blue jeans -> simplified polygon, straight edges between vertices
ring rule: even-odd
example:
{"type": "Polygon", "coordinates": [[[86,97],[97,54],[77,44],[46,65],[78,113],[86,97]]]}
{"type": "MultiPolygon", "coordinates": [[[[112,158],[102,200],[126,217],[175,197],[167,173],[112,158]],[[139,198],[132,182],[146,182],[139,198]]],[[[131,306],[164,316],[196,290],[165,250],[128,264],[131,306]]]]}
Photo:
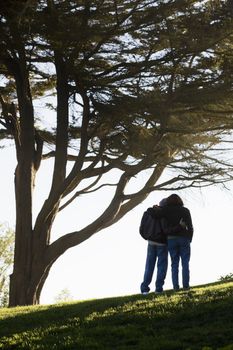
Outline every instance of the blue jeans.
{"type": "Polygon", "coordinates": [[[158,292],[162,292],[163,290],[164,281],[166,276],[167,271],[168,259],[168,250],[166,245],[157,245],[149,244],[148,242],[147,254],[145,270],[144,277],[143,281],[141,285],[141,292],[149,292],[150,290],[149,286],[152,280],[152,278],[155,266],[157,259],[157,273],[155,286],[155,290],[158,292]]]}
{"type": "Polygon", "coordinates": [[[182,271],[182,280],[183,288],[189,288],[189,282],[190,278],[189,267],[190,255],[191,251],[190,246],[190,239],[186,237],[176,237],[174,238],[168,239],[168,249],[171,259],[171,268],[172,278],[173,288],[176,290],[180,289],[179,288],[179,265],[180,259],[181,257],[182,271]]]}

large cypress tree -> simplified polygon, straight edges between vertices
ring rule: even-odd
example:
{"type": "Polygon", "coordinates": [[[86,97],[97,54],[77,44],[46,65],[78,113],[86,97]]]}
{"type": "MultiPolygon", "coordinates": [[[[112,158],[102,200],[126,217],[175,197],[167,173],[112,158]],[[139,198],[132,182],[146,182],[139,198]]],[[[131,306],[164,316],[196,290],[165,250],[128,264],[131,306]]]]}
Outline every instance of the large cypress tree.
{"type": "Polygon", "coordinates": [[[0,90],[1,116],[1,137],[13,138],[15,144],[17,163],[15,175],[16,217],[14,269],[10,284],[10,305],[25,305],[38,303],[42,287],[54,262],[68,249],[83,242],[97,232],[113,224],[145,199],[149,193],[174,185],[178,188],[206,185],[227,181],[232,178],[232,166],[221,152],[221,145],[228,141],[233,126],[232,85],[232,32],[233,28],[231,7],[227,1],[166,0],[162,1],[142,0],[129,1],[125,0],[106,1],[100,0],[7,0],[0,7],[0,72],[2,77],[0,90]],[[113,169],[118,170],[111,202],[100,216],[86,227],[76,232],[67,233],[51,243],[50,236],[53,223],[58,213],[82,195],[92,193],[107,185],[106,176],[113,169]],[[32,214],[32,202],[36,175],[43,159],[54,158],[50,191],[33,225],[32,214]],[[132,194],[126,190],[130,180],[146,169],[150,169],[146,182],[132,194]],[[159,182],[164,169],[173,169],[172,175],[164,182],[159,182]],[[41,114],[36,106],[38,100],[44,108],[41,114]]]}

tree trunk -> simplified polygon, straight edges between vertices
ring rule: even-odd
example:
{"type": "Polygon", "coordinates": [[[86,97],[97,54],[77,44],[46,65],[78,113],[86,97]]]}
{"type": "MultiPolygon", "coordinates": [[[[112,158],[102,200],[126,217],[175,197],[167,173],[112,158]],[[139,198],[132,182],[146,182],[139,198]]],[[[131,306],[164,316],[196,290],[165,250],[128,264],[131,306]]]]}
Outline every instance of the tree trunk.
{"type": "Polygon", "coordinates": [[[31,272],[30,276],[25,274],[24,273],[24,268],[22,265],[17,268],[11,276],[10,285],[10,298],[9,305],[10,307],[28,305],[35,305],[40,303],[40,295],[44,284],[48,275],[51,266],[45,268],[42,262],[39,264],[34,263],[31,267],[31,272]]]}
{"type": "Polygon", "coordinates": [[[13,306],[32,305],[39,304],[41,290],[51,267],[51,265],[49,261],[45,259],[48,243],[46,239],[49,235],[51,230],[51,223],[53,222],[56,212],[48,217],[47,222],[43,222],[38,230],[35,232],[32,227],[32,194],[35,175],[30,162],[30,155],[28,158],[25,150],[23,157],[24,161],[18,163],[15,175],[16,210],[15,250],[14,261],[14,269],[10,279],[10,291],[9,306],[13,306]],[[25,171],[28,166],[29,171],[25,171]]]}
{"type": "Polygon", "coordinates": [[[31,266],[33,254],[32,247],[32,241],[33,237],[32,230],[32,192],[31,185],[33,181],[32,172],[28,169],[29,165],[27,161],[23,161],[18,163],[15,176],[16,209],[15,245],[14,264],[14,269],[10,281],[10,289],[9,304],[10,306],[27,305],[29,294],[28,286],[31,276],[31,266]]]}
{"type": "Polygon", "coordinates": [[[12,72],[15,77],[18,101],[19,115],[18,124],[19,130],[18,135],[19,139],[16,143],[17,153],[17,165],[15,173],[15,189],[16,211],[15,243],[14,262],[14,269],[10,281],[10,286],[9,305],[11,306],[31,304],[31,296],[29,284],[31,279],[33,253],[32,248],[33,244],[32,217],[32,200],[33,188],[36,172],[34,165],[35,151],[34,116],[27,65],[26,64],[24,48],[19,45],[18,59],[14,61],[14,68],[12,72]]]}

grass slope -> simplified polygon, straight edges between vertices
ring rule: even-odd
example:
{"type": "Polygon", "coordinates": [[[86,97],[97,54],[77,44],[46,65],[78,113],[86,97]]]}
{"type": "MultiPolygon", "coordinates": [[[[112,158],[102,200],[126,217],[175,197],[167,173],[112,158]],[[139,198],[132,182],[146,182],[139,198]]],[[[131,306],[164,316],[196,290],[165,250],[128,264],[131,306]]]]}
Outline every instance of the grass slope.
{"type": "Polygon", "coordinates": [[[197,349],[208,350],[212,349],[233,350],[233,281],[218,283],[195,287],[187,292],[181,291],[176,293],[169,291],[161,295],[150,294],[146,296],[137,295],[54,305],[50,306],[22,307],[7,309],[0,309],[0,349],[26,349],[31,350],[42,349],[109,350],[139,349],[144,350],[171,350],[193,350],[197,349]]]}

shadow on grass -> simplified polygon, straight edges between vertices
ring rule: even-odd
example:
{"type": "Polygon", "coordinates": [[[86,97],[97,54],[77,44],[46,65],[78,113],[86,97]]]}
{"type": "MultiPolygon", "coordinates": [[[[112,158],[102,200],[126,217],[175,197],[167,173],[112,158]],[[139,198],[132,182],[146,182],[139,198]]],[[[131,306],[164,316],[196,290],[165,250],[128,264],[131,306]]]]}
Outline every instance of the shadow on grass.
{"type": "Polygon", "coordinates": [[[0,321],[0,349],[70,349],[97,350],[115,349],[120,350],[127,349],[178,349],[201,349],[205,346],[213,349],[233,343],[232,335],[233,323],[233,283],[228,286],[220,283],[199,289],[195,288],[187,292],[172,293],[168,292],[158,296],[152,293],[146,296],[137,295],[124,297],[93,300],[75,303],[35,308],[17,308],[13,314],[6,317],[0,321]],[[23,313],[19,313],[21,309],[23,313]]]}

